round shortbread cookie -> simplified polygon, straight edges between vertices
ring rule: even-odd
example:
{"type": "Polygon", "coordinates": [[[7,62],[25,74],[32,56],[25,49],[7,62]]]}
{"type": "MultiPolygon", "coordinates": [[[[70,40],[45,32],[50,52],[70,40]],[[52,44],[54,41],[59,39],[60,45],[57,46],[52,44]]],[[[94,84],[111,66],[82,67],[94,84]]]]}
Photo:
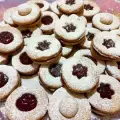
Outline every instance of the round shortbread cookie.
{"type": "Polygon", "coordinates": [[[49,35],[42,35],[40,36],[33,37],[32,36],[31,41],[27,46],[26,51],[28,55],[31,59],[36,61],[37,62],[44,62],[58,56],[60,53],[62,48],[60,42],[55,38],[49,35]]]}
{"type": "Polygon", "coordinates": [[[116,29],[120,26],[120,21],[118,17],[112,14],[108,13],[100,13],[98,14],[97,14],[93,17],[92,22],[94,27],[104,31],[108,31],[116,29]]]}
{"type": "Polygon", "coordinates": [[[91,115],[91,108],[88,101],[84,96],[85,95],[75,94],[71,93],[64,88],[60,88],[54,92],[52,97],[51,98],[49,103],[48,110],[49,116],[51,120],[62,120],[60,119],[65,120],[89,120],[91,115]]]}
{"type": "Polygon", "coordinates": [[[17,88],[20,82],[20,77],[17,71],[11,66],[4,65],[0,65],[0,101],[1,101],[5,100],[14,89],[16,89],[16,86],[17,88]]]}
{"type": "Polygon", "coordinates": [[[44,34],[53,34],[55,26],[55,22],[59,19],[57,15],[55,13],[48,11],[46,11],[42,13],[41,20],[41,24],[40,28],[44,34]]]}
{"type": "Polygon", "coordinates": [[[86,49],[82,50],[79,50],[75,53],[73,57],[77,57],[79,59],[82,57],[86,57],[93,61],[96,65],[97,68],[95,69],[98,71],[96,71],[98,74],[99,75],[103,73],[104,73],[105,69],[105,62],[101,60],[98,60],[94,58],[93,57],[90,50],[86,49]]]}
{"type": "Polygon", "coordinates": [[[118,113],[120,110],[120,101],[119,103],[120,95],[120,83],[114,78],[110,76],[106,75],[100,75],[99,80],[99,84],[96,89],[96,90],[93,91],[88,94],[87,95],[89,101],[95,113],[97,110],[97,114],[102,113],[104,115],[105,113],[105,115],[118,113]]]}
{"type": "Polygon", "coordinates": [[[61,68],[63,64],[66,60],[65,58],[61,57],[59,61],[58,62],[51,65],[41,65],[39,70],[39,74],[38,72],[40,79],[40,81],[47,87],[51,89],[56,89],[62,86],[61,73],[61,68]]]}
{"type": "Polygon", "coordinates": [[[41,14],[41,10],[40,10],[39,6],[33,3],[25,3],[23,4],[22,4],[17,7],[16,8],[14,12],[13,12],[11,16],[13,21],[14,21],[15,24],[20,25],[29,25],[33,23],[38,19],[41,14]]]}
{"type": "Polygon", "coordinates": [[[55,28],[55,33],[58,37],[62,39],[63,42],[74,43],[81,42],[81,38],[84,36],[85,32],[85,21],[76,15],[73,14],[73,15],[68,16],[62,15],[60,19],[61,20],[56,21],[55,28]]]}
{"type": "Polygon", "coordinates": [[[97,52],[103,56],[107,57],[111,59],[116,59],[114,60],[119,59],[120,59],[120,37],[118,35],[114,34],[113,34],[110,32],[104,32],[106,31],[98,33],[97,33],[93,40],[93,47],[97,52]]]}
{"type": "Polygon", "coordinates": [[[71,14],[80,13],[78,12],[83,11],[83,7],[84,5],[83,0],[58,0],[58,6],[59,10],[66,14],[71,14]]]}
{"type": "Polygon", "coordinates": [[[9,54],[16,51],[18,49],[23,45],[23,39],[21,34],[18,29],[8,26],[3,26],[5,27],[0,27],[0,51],[1,53],[5,53],[9,54]]]}
{"type": "Polygon", "coordinates": [[[75,92],[82,93],[88,92],[88,91],[92,89],[97,85],[98,81],[98,75],[96,71],[97,71],[97,69],[95,63],[93,62],[89,59],[85,57],[82,57],[78,59],[79,58],[72,57],[70,58],[63,64],[62,69],[62,77],[65,84],[69,89],[75,92]]]}
{"type": "Polygon", "coordinates": [[[88,0],[85,0],[84,3],[84,11],[83,15],[89,20],[89,19],[93,19],[91,18],[96,14],[100,12],[100,8],[96,3],[96,2],[88,0]]]}
{"type": "Polygon", "coordinates": [[[12,93],[8,98],[5,104],[6,109],[6,113],[9,119],[12,120],[37,120],[43,118],[47,111],[48,99],[47,95],[43,88],[41,87],[36,89],[32,89],[23,87],[20,87],[13,92],[12,93]]]}
{"type": "Polygon", "coordinates": [[[39,69],[39,65],[35,63],[30,59],[26,53],[26,47],[24,47],[24,49],[18,53],[16,55],[12,56],[12,64],[16,70],[22,74],[27,75],[31,75],[35,74],[38,70],[39,69]]]}

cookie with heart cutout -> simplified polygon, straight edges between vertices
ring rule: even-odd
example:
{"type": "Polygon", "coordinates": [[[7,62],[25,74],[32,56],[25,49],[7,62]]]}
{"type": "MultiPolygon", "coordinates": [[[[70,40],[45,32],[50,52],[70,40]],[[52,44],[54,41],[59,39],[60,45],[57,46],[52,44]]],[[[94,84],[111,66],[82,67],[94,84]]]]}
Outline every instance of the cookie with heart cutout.
{"type": "Polygon", "coordinates": [[[120,83],[114,78],[110,76],[106,75],[100,75],[99,80],[99,84],[96,88],[96,89],[91,92],[87,94],[88,99],[91,105],[94,112],[101,115],[111,115],[119,112],[120,110],[120,101],[119,103],[120,95],[120,83]]]}
{"type": "Polygon", "coordinates": [[[43,34],[53,34],[54,32],[55,24],[56,22],[59,18],[56,14],[50,11],[44,11],[43,13],[42,11],[41,22],[40,29],[42,30],[43,34]]]}
{"type": "Polygon", "coordinates": [[[26,50],[26,52],[31,59],[35,62],[39,63],[40,64],[49,64],[53,63],[58,60],[59,60],[60,56],[61,58],[62,47],[59,41],[55,38],[49,35],[42,35],[40,36],[32,37],[31,40],[31,42],[27,45],[26,50]]]}
{"type": "Polygon", "coordinates": [[[20,84],[20,77],[18,73],[15,68],[14,68],[11,66],[4,65],[0,65],[0,101],[2,101],[6,100],[6,99],[14,89],[16,89],[20,84]]]}
{"type": "Polygon", "coordinates": [[[11,17],[13,21],[15,24],[25,26],[26,25],[30,25],[34,23],[39,19],[40,19],[41,14],[41,10],[40,10],[39,6],[33,3],[25,3],[23,4],[22,4],[16,7],[15,11],[12,13],[11,17]]]}
{"type": "Polygon", "coordinates": [[[6,114],[10,120],[28,120],[26,119],[33,120],[39,120],[37,119],[41,120],[43,118],[47,111],[48,101],[48,97],[46,93],[42,87],[32,89],[24,87],[20,87],[18,88],[14,91],[12,93],[8,98],[5,104],[6,112],[6,114]]]}
{"type": "Polygon", "coordinates": [[[120,49],[119,51],[120,47],[120,37],[118,35],[114,34],[110,33],[112,32],[107,32],[105,31],[103,32],[97,33],[93,40],[93,44],[92,44],[94,49],[102,56],[104,56],[110,59],[117,60],[119,60],[120,58],[120,49]]]}
{"type": "Polygon", "coordinates": [[[38,73],[41,83],[42,83],[49,89],[56,89],[62,87],[61,72],[61,68],[64,63],[66,60],[65,58],[61,57],[59,61],[56,63],[49,65],[41,65],[38,73]]]}
{"type": "Polygon", "coordinates": [[[28,43],[29,45],[30,39],[31,37],[38,36],[42,35],[42,32],[40,28],[36,26],[32,27],[22,27],[20,26],[16,29],[20,30],[21,33],[23,37],[24,41],[24,43],[25,47],[28,43]]]}
{"type": "Polygon", "coordinates": [[[50,8],[50,3],[44,0],[31,0],[27,2],[30,3],[34,3],[38,5],[42,12],[45,11],[49,10],[50,8]]]}
{"type": "Polygon", "coordinates": [[[85,21],[78,16],[74,14],[73,14],[69,16],[63,15],[61,16],[60,20],[56,21],[55,28],[55,34],[56,36],[63,44],[68,45],[75,45],[80,43],[84,41],[85,35],[85,21]]]}
{"type": "Polygon", "coordinates": [[[7,26],[3,26],[5,27],[0,27],[0,53],[7,54],[11,54],[22,47],[23,45],[23,40],[22,35],[19,30],[13,27],[7,26]]]}
{"type": "Polygon", "coordinates": [[[85,97],[84,95],[76,94],[72,93],[65,89],[65,88],[62,87],[60,88],[54,92],[52,97],[51,98],[49,103],[48,110],[49,116],[51,120],[58,120],[62,119],[67,120],[89,120],[91,116],[91,109],[90,105],[88,101],[85,97]]]}
{"type": "Polygon", "coordinates": [[[96,2],[88,0],[85,0],[84,3],[84,11],[83,15],[89,20],[92,20],[93,16],[100,12],[100,8],[96,3],[96,2]]]}
{"type": "Polygon", "coordinates": [[[58,0],[58,2],[57,2],[59,10],[66,14],[72,14],[83,13],[84,3],[83,2],[85,1],[81,0],[58,0]]]}
{"type": "Polygon", "coordinates": [[[86,57],[93,61],[96,65],[97,69],[96,70],[98,71],[96,71],[98,74],[99,75],[103,73],[104,73],[106,66],[104,61],[95,59],[92,55],[90,50],[86,49],[82,50],[84,49],[80,50],[78,50],[74,55],[73,57],[75,57],[79,59],[82,57],[86,57]]]}
{"type": "Polygon", "coordinates": [[[113,30],[119,28],[120,25],[120,21],[118,17],[112,14],[108,13],[99,13],[95,15],[92,20],[92,23],[94,27],[103,31],[108,31],[113,30]]]}
{"type": "Polygon", "coordinates": [[[13,65],[15,69],[20,73],[26,75],[32,75],[36,73],[39,69],[39,65],[33,62],[28,56],[26,52],[26,47],[24,47],[22,51],[19,52],[13,56],[12,57],[12,63],[11,61],[12,65],[12,67],[13,65]]]}
{"type": "Polygon", "coordinates": [[[72,58],[67,59],[63,65],[62,68],[62,78],[66,86],[72,91],[80,93],[84,93],[89,91],[95,87],[98,83],[98,77],[96,64],[88,58],[86,57],[77,58],[75,57],[70,57],[72,58]]]}
{"type": "Polygon", "coordinates": [[[101,32],[101,31],[95,28],[91,27],[92,28],[86,28],[86,32],[85,35],[86,33],[86,38],[84,42],[82,43],[84,44],[80,44],[83,48],[90,49],[91,45],[91,43],[97,33],[101,32]]]}

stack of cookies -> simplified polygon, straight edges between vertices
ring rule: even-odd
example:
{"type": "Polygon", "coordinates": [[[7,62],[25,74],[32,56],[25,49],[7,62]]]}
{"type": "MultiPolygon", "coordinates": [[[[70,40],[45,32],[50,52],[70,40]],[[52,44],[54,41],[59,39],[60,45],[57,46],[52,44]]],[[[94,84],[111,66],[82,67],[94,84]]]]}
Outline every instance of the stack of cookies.
{"type": "Polygon", "coordinates": [[[6,10],[3,16],[3,20],[0,24],[0,96],[0,101],[5,103],[0,109],[0,116],[2,120],[78,120],[93,120],[92,113],[95,113],[101,116],[106,116],[116,114],[120,112],[120,71],[120,20],[115,15],[108,13],[101,13],[100,8],[95,2],[87,0],[58,0],[52,3],[42,0],[31,0],[16,7],[10,8],[6,10]]]}

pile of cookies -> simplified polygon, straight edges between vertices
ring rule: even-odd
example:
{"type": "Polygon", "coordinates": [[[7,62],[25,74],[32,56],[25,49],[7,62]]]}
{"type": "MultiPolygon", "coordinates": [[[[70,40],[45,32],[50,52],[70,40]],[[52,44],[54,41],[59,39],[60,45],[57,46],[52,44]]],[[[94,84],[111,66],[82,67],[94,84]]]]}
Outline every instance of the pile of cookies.
{"type": "Polygon", "coordinates": [[[3,16],[3,20],[0,24],[0,96],[0,101],[5,103],[4,107],[0,108],[3,113],[5,113],[4,117],[0,111],[0,117],[4,120],[80,120],[90,120],[92,112],[102,116],[112,115],[120,112],[120,36],[120,20],[115,15],[108,13],[101,13],[100,8],[95,2],[88,0],[58,0],[52,3],[42,0],[31,0],[16,7],[10,8],[6,10],[3,16]],[[37,84],[32,84],[34,88],[30,88],[31,81],[37,81],[37,84]],[[23,76],[28,79],[26,80],[27,85],[24,85],[23,76]]]}

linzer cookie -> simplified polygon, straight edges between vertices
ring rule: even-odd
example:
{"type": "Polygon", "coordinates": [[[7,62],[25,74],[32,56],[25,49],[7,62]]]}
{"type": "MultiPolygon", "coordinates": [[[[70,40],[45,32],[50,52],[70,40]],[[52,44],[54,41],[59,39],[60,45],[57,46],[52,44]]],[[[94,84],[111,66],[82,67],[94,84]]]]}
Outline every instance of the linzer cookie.
{"type": "Polygon", "coordinates": [[[41,24],[40,28],[44,34],[53,34],[55,26],[55,22],[59,19],[57,15],[55,13],[48,11],[46,11],[42,13],[41,20],[41,24]]]}
{"type": "Polygon", "coordinates": [[[119,36],[115,34],[111,34],[111,32],[101,32],[99,33],[94,37],[93,42],[93,48],[102,56],[104,56],[110,59],[112,59],[119,60],[120,58],[120,49],[119,51],[120,47],[120,38],[119,36]]]}
{"type": "Polygon", "coordinates": [[[15,28],[8,26],[4,27],[6,26],[2,27],[0,27],[0,51],[1,53],[5,53],[10,54],[14,52],[18,49],[23,46],[23,39],[21,33],[15,28]]]}
{"type": "Polygon", "coordinates": [[[97,88],[92,92],[91,92],[87,95],[88,97],[88,99],[92,107],[92,110],[96,113],[102,115],[106,115],[118,113],[120,110],[120,101],[119,103],[120,97],[120,83],[114,78],[110,76],[106,75],[100,75],[99,80],[99,84],[97,88]]]}
{"type": "Polygon", "coordinates": [[[54,92],[52,97],[51,98],[49,103],[48,110],[49,116],[51,120],[61,120],[59,119],[66,120],[89,120],[91,115],[91,108],[88,101],[84,96],[85,95],[75,94],[71,93],[64,88],[60,88],[54,92]]]}
{"type": "Polygon", "coordinates": [[[98,81],[98,74],[96,72],[96,64],[89,59],[89,58],[84,57],[78,58],[80,59],[73,57],[71,58],[70,58],[63,64],[62,69],[62,77],[65,84],[69,89],[75,92],[82,93],[88,92],[89,91],[95,87],[97,85],[98,81]]]}
{"type": "Polygon", "coordinates": [[[94,15],[100,12],[100,8],[94,1],[86,0],[84,2],[84,11],[83,15],[89,20],[91,20],[94,15]]]}
{"type": "Polygon", "coordinates": [[[42,87],[37,89],[31,89],[23,87],[20,87],[13,92],[12,93],[8,98],[5,104],[6,109],[6,113],[9,119],[12,120],[41,120],[43,118],[47,111],[48,99],[46,92],[44,91],[42,87]]]}
{"type": "Polygon", "coordinates": [[[39,19],[40,19],[41,12],[39,6],[33,3],[26,3],[22,4],[16,7],[16,10],[12,13],[11,17],[14,23],[18,25],[23,25],[21,26],[25,25],[29,25],[33,24],[39,19]]]}
{"type": "Polygon", "coordinates": [[[58,3],[58,9],[64,13],[67,14],[77,14],[81,13],[82,15],[83,11],[83,7],[84,5],[83,0],[58,0],[57,5],[58,3]]]}
{"type": "Polygon", "coordinates": [[[59,41],[55,38],[49,35],[42,35],[40,36],[32,37],[31,40],[31,42],[27,45],[26,50],[26,52],[31,59],[36,62],[40,64],[48,64],[56,62],[61,57],[62,47],[59,41]]]}
{"type": "Polygon", "coordinates": [[[27,2],[30,3],[34,3],[38,5],[42,12],[45,11],[49,10],[50,6],[50,5],[47,1],[43,0],[31,0],[27,2]]]}
{"type": "Polygon", "coordinates": [[[92,28],[86,28],[86,34],[85,32],[86,36],[86,37],[85,41],[80,45],[84,48],[90,49],[92,40],[93,40],[96,34],[100,32],[101,31],[95,28],[91,27],[92,28]]]}
{"type": "Polygon", "coordinates": [[[24,41],[24,45],[30,44],[29,43],[31,39],[29,38],[33,37],[40,36],[42,33],[41,29],[39,27],[35,26],[33,27],[20,27],[16,28],[19,29],[23,37],[24,41]]]}
{"type": "Polygon", "coordinates": [[[120,21],[118,17],[112,14],[108,13],[101,13],[97,14],[93,17],[92,22],[94,27],[96,27],[96,28],[104,31],[108,31],[113,30],[119,28],[120,25],[120,21]]]}
{"type": "Polygon", "coordinates": [[[61,20],[56,21],[55,28],[55,32],[56,36],[61,42],[62,43],[66,45],[74,45],[79,44],[84,41],[85,37],[85,22],[84,20],[79,18],[78,16],[73,14],[73,15],[68,16],[62,15],[60,19],[61,20]]]}
{"type": "Polygon", "coordinates": [[[41,65],[39,70],[39,74],[38,72],[40,79],[40,80],[44,85],[50,89],[56,89],[62,86],[61,73],[61,68],[63,64],[66,60],[65,58],[61,57],[59,61],[57,62],[59,63],[55,63],[50,65],[41,65]]]}
{"type": "Polygon", "coordinates": [[[24,47],[24,49],[20,52],[13,56],[12,57],[12,64],[16,70],[22,74],[27,75],[31,75],[35,74],[38,70],[39,69],[39,65],[33,62],[28,56],[26,52],[26,47],[24,47]]]}
{"type": "Polygon", "coordinates": [[[6,99],[13,90],[17,88],[20,82],[20,77],[16,70],[11,66],[4,65],[0,65],[0,101],[2,101],[6,99]]]}
{"type": "Polygon", "coordinates": [[[98,71],[96,71],[98,74],[99,75],[103,73],[104,73],[105,69],[105,62],[101,60],[98,60],[94,58],[93,57],[90,50],[86,49],[82,50],[84,49],[80,50],[79,50],[74,54],[74,58],[75,57],[79,59],[82,57],[86,57],[93,61],[96,65],[97,69],[96,70],[98,71]]]}

